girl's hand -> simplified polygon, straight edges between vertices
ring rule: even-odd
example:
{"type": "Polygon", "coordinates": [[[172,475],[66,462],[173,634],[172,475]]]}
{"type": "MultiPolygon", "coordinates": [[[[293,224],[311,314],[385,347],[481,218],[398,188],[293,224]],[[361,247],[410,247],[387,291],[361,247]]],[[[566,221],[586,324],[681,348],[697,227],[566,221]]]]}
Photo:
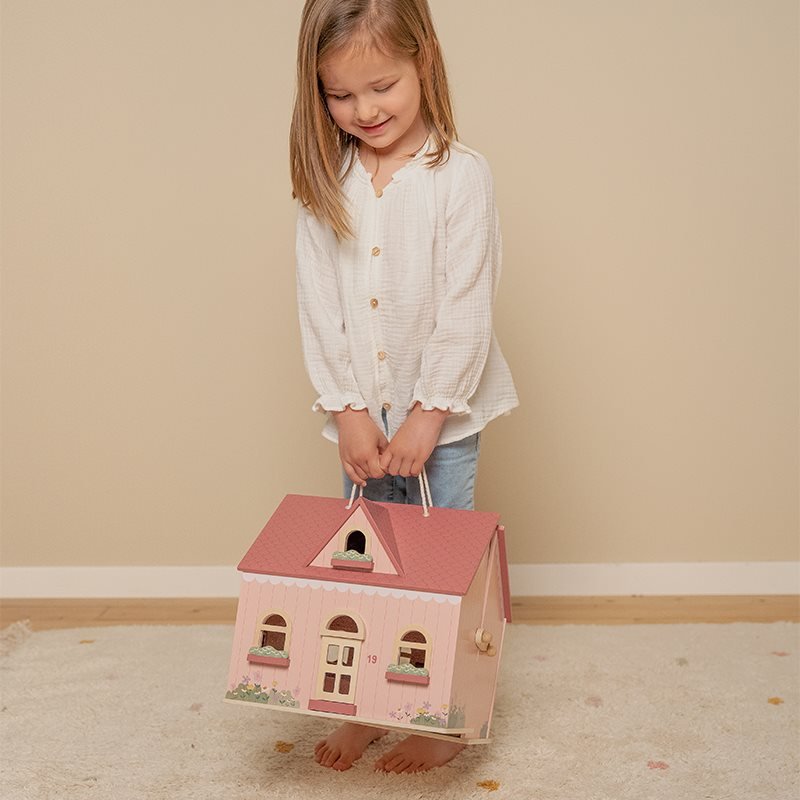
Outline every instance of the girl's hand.
{"type": "Polygon", "coordinates": [[[450,412],[437,409],[423,411],[421,405],[417,403],[380,457],[380,466],[386,473],[405,477],[418,476],[438,442],[441,429],[450,412]]]}
{"type": "Polygon", "coordinates": [[[343,412],[333,412],[338,430],[340,460],[346,473],[352,482],[360,486],[366,485],[367,478],[382,478],[385,473],[379,462],[380,455],[388,445],[388,440],[371,419],[366,409],[357,411],[347,407],[343,412]]]}

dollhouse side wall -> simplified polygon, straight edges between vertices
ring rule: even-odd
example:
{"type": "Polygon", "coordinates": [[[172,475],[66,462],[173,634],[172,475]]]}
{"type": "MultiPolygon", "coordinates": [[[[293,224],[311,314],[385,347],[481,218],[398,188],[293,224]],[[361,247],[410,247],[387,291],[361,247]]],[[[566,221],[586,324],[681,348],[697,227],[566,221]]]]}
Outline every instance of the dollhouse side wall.
{"type": "Polygon", "coordinates": [[[501,646],[505,627],[499,557],[496,533],[483,557],[467,593],[463,598],[451,699],[452,706],[463,706],[465,710],[465,726],[474,728],[481,738],[488,738],[499,667],[501,646]],[[497,649],[498,655],[492,656],[480,652],[475,642],[475,633],[479,627],[492,633],[492,643],[497,649]]]}
{"type": "Polygon", "coordinates": [[[228,680],[229,698],[252,700],[270,705],[282,705],[299,710],[308,710],[309,701],[318,698],[320,676],[324,669],[322,638],[325,625],[336,615],[352,615],[363,628],[363,637],[357,649],[358,657],[353,704],[357,708],[356,719],[386,721],[396,724],[423,724],[437,730],[447,727],[450,714],[449,704],[461,598],[385,589],[355,584],[300,580],[282,577],[245,575],[242,581],[228,680]],[[430,644],[428,685],[386,678],[387,665],[397,662],[399,636],[410,628],[423,632],[430,644]],[[272,613],[285,617],[289,632],[286,645],[289,663],[253,663],[248,661],[249,649],[259,645],[259,631],[264,619],[272,613]]]}

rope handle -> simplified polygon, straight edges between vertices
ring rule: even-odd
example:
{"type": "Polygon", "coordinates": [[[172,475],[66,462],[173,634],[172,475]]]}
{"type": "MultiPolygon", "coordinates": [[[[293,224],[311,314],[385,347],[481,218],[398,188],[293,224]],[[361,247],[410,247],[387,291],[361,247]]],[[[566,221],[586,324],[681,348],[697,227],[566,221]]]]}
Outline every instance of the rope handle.
{"type": "Polygon", "coordinates": [[[430,517],[429,508],[433,506],[431,493],[427,475],[424,465],[419,475],[420,491],[422,500],[423,512],[423,517],[430,517]]]}
{"type": "MultiPolygon", "coordinates": [[[[418,477],[420,485],[420,492],[422,501],[423,513],[424,518],[430,516],[429,510],[432,505],[431,493],[426,471],[424,465],[418,477]]],[[[359,497],[363,497],[363,486],[359,486],[354,483],[352,489],[349,501],[345,508],[350,510],[355,500],[356,489],[359,489],[359,497]]]]}
{"type": "Polygon", "coordinates": [[[355,497],[356,489],[359,488],[359,497],[363,497],[363,486],[358,486],[357,484],[353,483],[352,489],[349,501],[347,505],[346,504],[346,509],[350,509],[352,507],[355,497]]]}

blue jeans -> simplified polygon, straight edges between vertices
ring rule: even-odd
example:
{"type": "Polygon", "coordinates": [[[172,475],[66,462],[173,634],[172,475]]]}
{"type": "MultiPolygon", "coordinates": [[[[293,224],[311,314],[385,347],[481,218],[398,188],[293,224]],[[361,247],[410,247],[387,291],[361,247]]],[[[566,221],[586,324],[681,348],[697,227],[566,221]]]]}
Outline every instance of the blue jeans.
{"type": "MultiPolygon", "coordinates": [[[[466,510],[474,510],[474,490],[480,444],[480,432],[455,442],[438,446],[434,449],[425,466],[429,484],[433,506],[466,510]]],[[[419,478],[387,475],[379,479],[368,479],[363,496],[372,501],[422,505],[419,478]]],[[[344,491],[345,497],[350,498],[353,484],[343,471],[344,491]]],[[[384,427],[388,428],[385,411],[383,417],[384,427]]]]}

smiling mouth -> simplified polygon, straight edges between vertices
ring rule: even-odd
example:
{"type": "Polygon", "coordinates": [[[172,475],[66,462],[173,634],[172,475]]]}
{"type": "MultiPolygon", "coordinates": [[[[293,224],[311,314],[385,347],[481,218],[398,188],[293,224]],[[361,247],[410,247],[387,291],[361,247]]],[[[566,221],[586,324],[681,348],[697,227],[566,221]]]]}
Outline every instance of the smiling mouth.
{"type": "Polygon", "coordinates": [[[370,126],[366,126],[360,125],[359,127],[363,130],[369,133],[379,132],[392,118],[389,118],[376,125],[370,126]]]}

